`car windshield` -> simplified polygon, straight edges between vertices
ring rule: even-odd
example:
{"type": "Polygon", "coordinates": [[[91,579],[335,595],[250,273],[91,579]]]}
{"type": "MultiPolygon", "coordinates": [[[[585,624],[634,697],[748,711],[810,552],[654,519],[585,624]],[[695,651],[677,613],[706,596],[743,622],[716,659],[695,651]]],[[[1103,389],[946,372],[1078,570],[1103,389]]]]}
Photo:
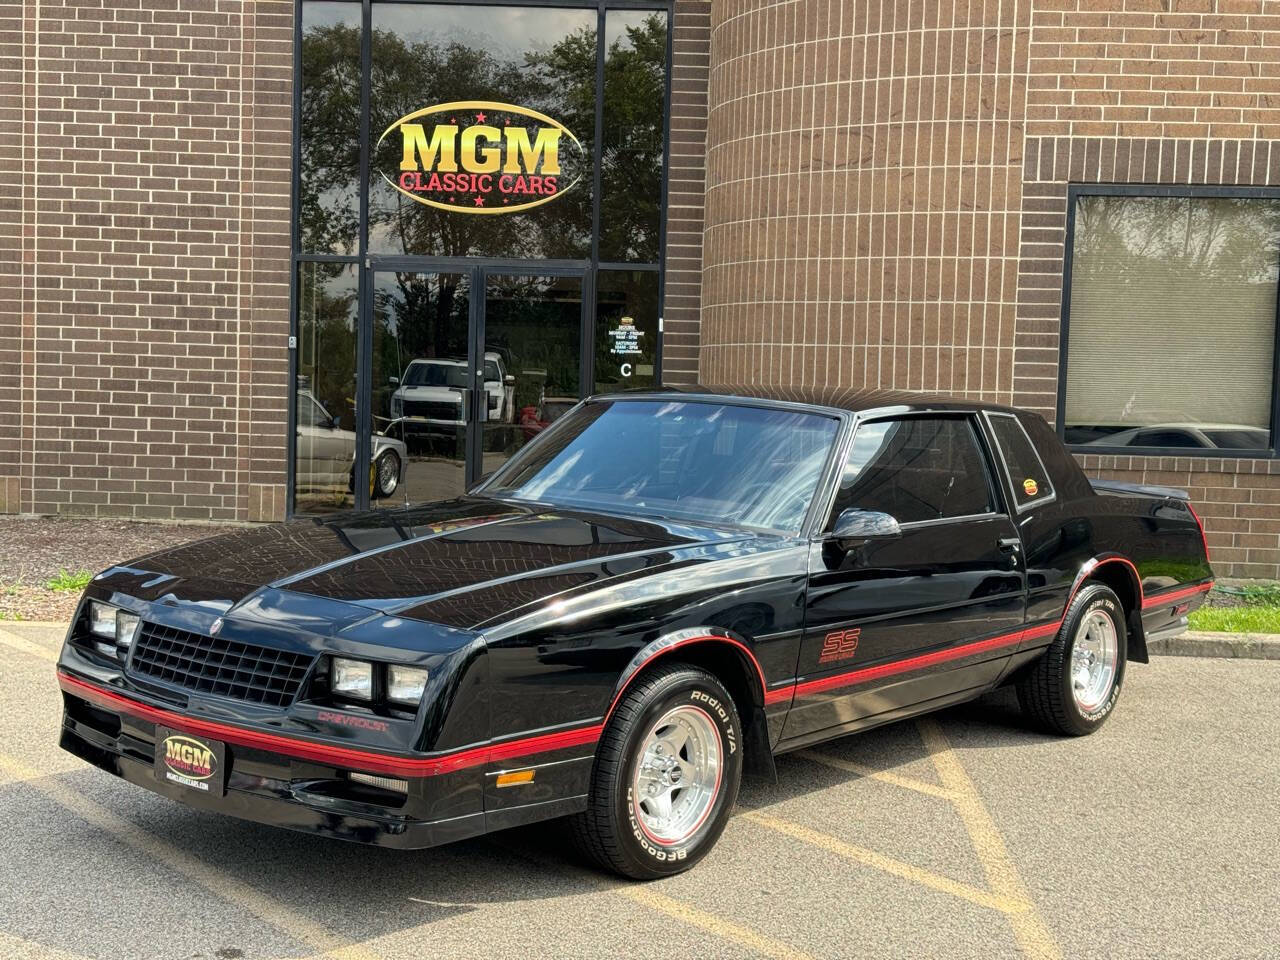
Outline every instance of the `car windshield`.
{"type": "Polygon", "coordinates": [[[831,416],[741,404],[637,399],[590,402],[558,421],[559,426],[498,475],[483,492],[489,495],[591,509],[613,509],[637,515],[799,532],[837,432],[838,421],[831,416]]]}
{"type": "Polygon", "coordinates": [[[462,388],[467,387],[465,365],[460,363],[440,362],[415,362],[409,366],[404,379],[404,386],[424,386],[462,388]]]}

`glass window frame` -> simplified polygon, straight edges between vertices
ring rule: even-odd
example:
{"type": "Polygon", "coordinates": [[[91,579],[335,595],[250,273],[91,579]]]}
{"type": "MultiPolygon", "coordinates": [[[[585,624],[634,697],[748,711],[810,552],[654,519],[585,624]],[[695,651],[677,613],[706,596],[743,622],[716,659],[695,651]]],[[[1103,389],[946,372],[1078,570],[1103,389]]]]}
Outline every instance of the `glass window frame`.
{"type": "Polygon", "coordinates": [[[1011,412],[987,411],[982,412],[990,439],[989,443],[1000,466],[1000,471],[1008,484],[1008,494],[1011,498],[1010,502],[1018,514],[1050,504],[1057,499],[1057,488],[1045,465],[1044,461],[1019,416],[1011,412]],[[1049,492],[1024,502],[1019,502],[1017,495],[1018,485],[1010,462],[995,426],[996,419],[1007,419],[1012,421],[1017,429],[1025,440],[1038,465],[1049,492]]]}
{"type": "MultiPolygon", "coordinates": [[[[302,91],[303,0],[293,4],[294,54],[291,75],[292,85],[289,334],[287,417],[285,436],[286,470],[286,519],[294,518],[296,474],[292,441],[297,429],[296,393],[298,317],[297,271],[306,262],[353,264],[358,268],[360,311],[358,317],[358,381],[368,384],[372,334],[368,298],[369,276],[374,269],[404,268],[466,270],[474,267],[492,271],[543,274],[559,270],[581,268],[586,273],[583,290],[584,312],[581,335],[580,392],[583,399],[594,393],[597,274],[611,270],[650,271],[658,274],[658,312],[654,370],[655,382],[662,383],[663,338],[670,181],[672,83],[676,0],[378,0],[408,6],[458,5],[464,6],[578,8],[597,12],[596,106],[592,171],[592,232],[589,256],[579,260],[541,260],[482,257],[445,259],[369,255],[369,189],[372,163],[369,74],[372,60],[371,0],[348,0],[361,7],[361,108],[358,245],[355,254],[302,253],[299,221],[302,91]],[[663,154],[659,208],[659,258],[657,262],[617,262],[600,260],[603,100],[605,61],[606,14],[617,11],[665,13],[667,20],[662,142],[663,154]]],[[[357,466],[355,472],[355,510],[371,507],[367,462],[372,436],[371,425],[362,418],[357,423],[357,466]]]]}
{"type": "Polygon", "coordinates": [[[1008,496],[999,478],[1000,465],[990,438],[976,414],[972,411],[939,409],[888,413],[857,416],[847,442],[839,454],[837,471],[831,496],[825,508],[826,518],[822,525],[824,537],[831,533],[837,520],[841,481],[859,429],[879,423],[915,420],[956,420],[965,422],[970,428],[984,473],[993,509],[985,512],[911,521],[899,521],[900,528],[906,530],[952,523],[967,523],[1010,515],[1008,496]]]}
{"type": "Polygon", "coordinates": [[[1277,281],[1278,288],[1275,313],[1273,317],[1274,337],[1270,431],[1271,446],[1265,449],[1251,450],[1196,447],[1148,447],[1069,444],[1065,439],[1066,407],[1070,343],[1070,309],[1076,214],[1080,198],[1092,196],[1209,199],[1221,198],[1240,199],[1280,200],[1280,188],[1259,186],[1112,184],[1069,184],[1067,190],[1067,220],[1064,240],[1055,431],[1070,452],[1080,455],[1113,456],[1149,456],[1253,460],[1277,459],[1280,455],[1280,362],[1280,275],[1277,281]]]}

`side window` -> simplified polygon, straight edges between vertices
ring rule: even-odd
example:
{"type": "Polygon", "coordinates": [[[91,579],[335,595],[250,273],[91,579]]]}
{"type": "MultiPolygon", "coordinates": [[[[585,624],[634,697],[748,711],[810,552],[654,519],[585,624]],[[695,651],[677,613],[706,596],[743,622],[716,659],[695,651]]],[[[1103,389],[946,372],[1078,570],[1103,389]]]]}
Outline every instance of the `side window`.
{"type": "Polygon", "coordinates": [[[299,396],[298,421],[300,425],[315,427],[325,426],[331,421],[325,416],[323,410],[316,401],[308,397],[299,396]]]}
{"type": "Polygon", "coordinates": [[[1054,498],[1055,492],[1042,461],[1017,417],[1010,414],[989,414],[988,418],[1012,485],[1016,504],[1020,507],[1054,498]]]}
{"type": "Polygon", "coordinates": [[[916,417],[859,424],[848,457],[831,521],[844,509],[854,508],[884,512],[903,523],[985,514],[996,510],[991,482],[974,427],[968,418],[937,418],[916,417]]]}

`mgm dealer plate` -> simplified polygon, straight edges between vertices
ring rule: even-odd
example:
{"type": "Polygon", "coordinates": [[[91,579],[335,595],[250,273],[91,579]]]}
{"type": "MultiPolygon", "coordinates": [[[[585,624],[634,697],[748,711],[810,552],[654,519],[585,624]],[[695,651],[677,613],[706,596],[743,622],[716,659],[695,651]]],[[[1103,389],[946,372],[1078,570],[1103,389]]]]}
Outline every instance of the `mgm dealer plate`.
{"type": "Polygon", "coordinates": [[[195,736],[161,726],[156,726],[155,772],[158,778],[215,796],[222,796],[225,779],[225,745],[220,741],[195,736]]]}

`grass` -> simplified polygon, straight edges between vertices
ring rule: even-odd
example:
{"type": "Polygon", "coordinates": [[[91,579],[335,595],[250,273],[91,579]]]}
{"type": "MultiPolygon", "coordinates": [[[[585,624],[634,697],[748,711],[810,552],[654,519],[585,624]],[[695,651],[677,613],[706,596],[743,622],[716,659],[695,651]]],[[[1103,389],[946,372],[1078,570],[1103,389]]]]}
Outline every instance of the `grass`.
{"type": "Polygon", "coordinates": [[[62,570],[54,577],[45,583],[46,588],[53,591],[74,592],[82,591],[88,585],[92,578],[92,574],[87,569],[74,572],[62,570]]]}
{"type": "Polygon", "coordinates": [[[1190,614],[1189,620],[1192,630],[1217,632],[1280,634],[1280,583],[1258,583],[1235,586],[1219,586],[1209,595],[1209,603],[1190,614]]]}
{"type": "Polygon", "coordinates": [[[1189,619],[1191,629],[1200,631],[1246,633],[1280,634],[1280,605],[1223,607],[1203,607],[1191,613],[1189,619]]]}
{"type": "Polygon", "coordinates": [[[0,610],[0,621],[21,621],[25,619],[23,615],[19,612],[13,611],[0,610]]]}

